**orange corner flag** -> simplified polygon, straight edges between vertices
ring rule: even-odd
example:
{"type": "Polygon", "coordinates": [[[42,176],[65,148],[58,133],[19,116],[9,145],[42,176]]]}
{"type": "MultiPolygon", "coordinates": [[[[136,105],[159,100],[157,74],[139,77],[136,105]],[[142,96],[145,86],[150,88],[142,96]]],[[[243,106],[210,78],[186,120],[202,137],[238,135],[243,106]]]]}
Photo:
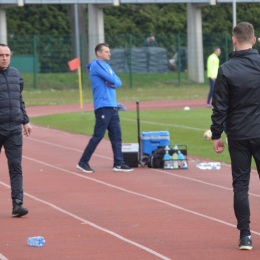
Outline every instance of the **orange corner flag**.
{"type": "Polygon", "coordinates": [[[71,71],[78,69],[80,66],[80,58],[75,58],[77,59],[74,59],[68,62],[68,65],[71,71]]]}

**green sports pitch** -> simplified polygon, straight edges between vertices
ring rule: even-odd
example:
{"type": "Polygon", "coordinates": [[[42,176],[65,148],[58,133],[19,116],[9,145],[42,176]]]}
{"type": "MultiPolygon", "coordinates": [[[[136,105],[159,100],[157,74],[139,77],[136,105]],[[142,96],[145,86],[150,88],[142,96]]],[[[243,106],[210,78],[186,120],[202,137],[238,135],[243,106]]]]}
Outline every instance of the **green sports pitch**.
{"type": "MultiPolygon", "coordinates": [[[[172,145],[179,144],[186,144],[188,148],[188,154],[209,159],[211,160],[230,163],[230,157],[228,151],[228,146],[225,141],[227,135],[223,134],[221,135],[226,147],[222,154],[216,154],[213,149],[213,145],[212,141],[205,141],[203,135],[206,130],[210,129],[211,121],[211,109],[202,109],[180,110],[160,110],[140,111],[140,126],[141,132],[158,131],[169,131],[170,135],[170,140],[172,145]]],[[[95,122],[95,117],[93,112],[76,113],[70,113],[51,115],[31,118],[32,123],[75,133],[87,135],[92,135],[95,122]]],[[[137,133],[137,126],[136,111],[120,111],[120,119],[122,130],[122,138],[124,143],[137,143],[138,134],[137,133]]],[[[108,138],[107,132],[104,138],[108,138]]],[[[255,167],[254,163],[252,166],[255,167]]]]}

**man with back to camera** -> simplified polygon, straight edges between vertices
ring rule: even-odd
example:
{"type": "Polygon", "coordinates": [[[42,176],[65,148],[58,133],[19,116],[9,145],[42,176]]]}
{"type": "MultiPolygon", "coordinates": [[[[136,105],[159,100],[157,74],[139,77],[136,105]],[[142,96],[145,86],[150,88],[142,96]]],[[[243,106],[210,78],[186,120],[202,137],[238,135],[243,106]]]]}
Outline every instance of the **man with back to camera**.
{"type": "Polygon", "coordinates": [[[213,53],[208,57],[207,62],[207,77],[209,78],[210,90],[208,96],[207,103],[207,107],[210,108],[211,108],[211,97],[212,99],[214,89],[215,81],[217,77],[219,65],[219,60],[218,56],[220,56],[221,52],[220,48],[217,46],[216,45],[213,49],[213,53]]]}
{"type": "Polygon", "coordinates": [[[114,162],[113,171],[119,171],[128,172],[134,170],[124,163],[123,156],[121,149],[122,144],[121,135],[121,129],[116,100],[116,88],[120,88],[122,84],[120,79],[106,62],[110,60],[111,53],[110,52],[109,45],[105,43],[101,43],[95,47],[95,51],[97,58],[87,65],[88,71],[89,71],[93,95],[94,106],[96,121],[94,129],[94,134],[90,140],[77,166],[78,169],[88,173],[94,172],[94,170],[90,168],[89,161],[97,146],[105,134],[106,130],[108,130],[109,138],[111,142],[114,156],[114,162]]]}
{"type": "Polygon", "coordinates": [[[2,146],[4,146],[8,164],[10,179],[12,194],[11,194],[13,206],[12,217],[20,217],[25,215],[28,213],[28,209],[23,207],[23,177],[21,164],[22,156],[22,126],[23,124],[24,135],[29,136],[31,132],[31,128],[28,117],[25,110],[25,105],[22,96],[24,82],[18,70],[12,67],[9,67],[11,53],[9,47],[4,44],[0,44],[0,153],[2,146]]]}
{"type": "Polygon", "coordinates": [[[234,209],[237,220],[237,227],[240,231],[239,249],[243,249],[252,250],[252,241],[250,229],[250,212],[248,195],[252,156],[254,157],[259,175],[260,171],[260,69],[260,56],[258,51],[252,48],[256,41],[254,34],[254,29],[251,24],[243,22],[237,25],[233,30],[233,35],[232,39],[235,49],[230,55],[231,59],[220,66],[218,75],[216,81],[213,97],[213,104],[212,125],[211,127],[214,150],[218,153],[222,153],[225,147],[221,137],[223,130],[223,124],[225,123],[231,161],[233,185],[234,197],[234,209]]]}

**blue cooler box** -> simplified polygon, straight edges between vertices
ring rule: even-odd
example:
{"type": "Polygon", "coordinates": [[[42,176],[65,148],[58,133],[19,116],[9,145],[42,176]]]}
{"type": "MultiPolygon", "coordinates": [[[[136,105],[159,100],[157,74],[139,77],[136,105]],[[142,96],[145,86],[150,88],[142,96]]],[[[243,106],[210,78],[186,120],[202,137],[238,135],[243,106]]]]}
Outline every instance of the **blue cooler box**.
{"type": "Polygon", "coordinates": [[[156,131],[154,132],[141,132],[141,152],[142,156],[147,155],[151,155],[154,150],[158,149],[158,146],[161,146],[170,145],[170,135],[168,131],[156,131]]]}

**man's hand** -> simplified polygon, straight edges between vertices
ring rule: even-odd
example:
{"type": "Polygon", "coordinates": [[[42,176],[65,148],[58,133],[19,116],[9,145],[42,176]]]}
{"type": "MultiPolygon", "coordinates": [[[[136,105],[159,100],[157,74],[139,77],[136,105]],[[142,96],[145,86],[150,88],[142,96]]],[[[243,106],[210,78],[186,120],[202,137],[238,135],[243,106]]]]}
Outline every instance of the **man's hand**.
{"type": "Polygon", "coordinates": [[[260,38],[258,38],[258,42],[260,42],[260,38]]]}
{"type": "Polygon", "coordinates": [[[225,147],[223,142],[222,139],[216,139],[218,140],[213,140],[213,149],[214,149],[216,153],[221,153],[223,152],[225,147]]]}
{"type": "Polygon", "coordinates": [[[217,80],[215,78],[211,78],[212,82],[213,81],[217,80]]]}
{"type": "Polygon", "coordinates": [[[23,126],[23,134],[27,136],[27,137],[31,134],[32,128],[30,124],[29,123],[24,125],[23,126]]]}
{"type": "Polygon", "coordinates": [[[105,82],[108,87],[114,87],[114,85],[110,85],[107,81],[105,82]]]}

